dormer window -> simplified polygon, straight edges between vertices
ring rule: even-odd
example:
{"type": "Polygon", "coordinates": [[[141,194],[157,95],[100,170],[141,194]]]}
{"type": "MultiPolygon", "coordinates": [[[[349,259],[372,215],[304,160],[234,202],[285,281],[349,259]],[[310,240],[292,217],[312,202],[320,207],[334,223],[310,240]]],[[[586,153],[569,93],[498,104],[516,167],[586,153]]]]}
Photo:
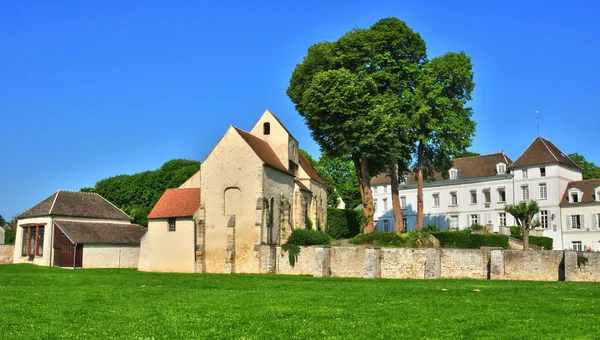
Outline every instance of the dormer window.
{"type": "Polygon", "coordinates": [[[596,188],[595,194],[596,192],[595,199],[598,202],[600,202],[600,188],[596,188]]]}
{"type": "Polygon", "coordinates": [[[581,192],[577,189],[573,189],[568,192],[569,199],[569,203],[578,203],[580,202],[581,192]]]}
{"type": "Polygon", "coordinates": [[[504,163],[498,163],[496,166],[496,170],[498,175],[505,174],[506,172],[506,164],[504,163]]]}
{"type": "Polygon", "coordinates": [[[265,122],[263,125],[263,134],[266,135],[270,135],[270,124],[269,122],[265,122]]]}
{"type": "Polygon", "coordinates": [[[458,169],[453,168],[449,170],[449,175],[451,180],[455,180],[458,179],[458,169]]]}

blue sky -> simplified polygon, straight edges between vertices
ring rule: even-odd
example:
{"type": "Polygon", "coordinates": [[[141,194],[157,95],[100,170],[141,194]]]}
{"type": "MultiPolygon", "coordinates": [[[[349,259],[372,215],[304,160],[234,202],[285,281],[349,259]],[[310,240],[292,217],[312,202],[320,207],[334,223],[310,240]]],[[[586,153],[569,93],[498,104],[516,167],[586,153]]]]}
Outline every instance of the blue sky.
{"type": "Polygon", "coordinates": [[[0,213],[7,219],[29,208],[57,190],[78,190],[106,177],[155,169],[172,158],[203,160],[230,124],[248,130],[266,107],[276,114],[309,153],[318,158],[319,151],[304,123],[285,93],[291,73],[310,45],[325,40],[335,40],[354,27],[366,28],[383,17],[399,17],[425,39],[430,57],[449,51],[464,51],[473,58],[476,85],[472,103],[477,129],[472,150],[481,153],[505,151],[514,161],[536,137],[535,110],[541,112],[540,133],[567,153],[577,152],[600,165],[598,146],[600,77],[600,29],[596,21],[600,6],[593,1],[387,1],[221,2],[191,1],[4,1],[0,3],[0,112],[2,133],[0,179],[0,213]]]}

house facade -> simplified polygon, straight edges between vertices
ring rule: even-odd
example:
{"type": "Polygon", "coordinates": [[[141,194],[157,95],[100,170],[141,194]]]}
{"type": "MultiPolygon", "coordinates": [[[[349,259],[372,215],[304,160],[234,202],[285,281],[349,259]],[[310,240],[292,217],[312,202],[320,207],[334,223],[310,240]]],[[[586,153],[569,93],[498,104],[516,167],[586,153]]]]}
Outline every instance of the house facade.
{"type": "Polygon", "coordinates": [[[299,151],[298,143],[276,116],[267,109],[249,132],[231,126],[202,163],[201,170],[176,190],[167,190],[150,214],[148,232],[142,241],[139,269],[149,271],[205,272],[218,273],[257,273],[261,271],[260,255],[261,245],[273,246],[285,243],[293,228],[305,228],[309,219],[314,226],[326,226],[327,186],[318,175],[308,160],[299,151]],[[171,207],[177,204],[185,204],[189,209],[182,211],[171,207]],[[170,256],[174,252],[181,255],[170,256]],[[197,195],[190,190],[196,189],[197,195]]]}
{"type": "Polygon", "coordinates": [[[562,213],[563,225],[563,240],[565,249],[570,249],[580,251],[592,250],[595,251],[600,251],[600,179],[594,179],[592,180],[574,181],[569,183],[562,197],[560,205],[562,213]]]}
{"type": "MultiPolygon", "coordinates": [[[[536,200],[540,206],[540,212],[537,217],[542,225],[537,229],[536,234],[553,238],[555,249],[569,248],[563,240],[563,214],[561,200],[567,187],[571,182],[581,180],[583,171],[551,142],[538,136],[521,156],[514,162],[502,152],[494,154],[455,159],[452,167],[445,178],[439,174],[435,174],[434,179],[424,183],[423,191],[424,207],[424,224],[433,223],[441,229],[463,229],[474,224],[482,225],[494,232],[500,232],[500,227],[516,225],[514,218],[503,211],[506,204],[517,204],[523,201],[536,200]]],[[[393,230],[393,214],[391,203],[390,179],[384,173],[372,179],[371,184],[376,205],[375,220],[377,230],[393,230]]],[[[406,176],[399,190],[400,199],[407,230],[415,229],[416,224],[416,208],[417,184],[413,176],[406,176]]]]}
{"type": "Polygon", "coordinates": [[[129,216],[99,195],[94,193],[73,192],[59,190],[32,208],[18,216],[13,263],[28,263],[47,266],[97,268],[136,268],[138,262],[140,238],[147,230],[139,225],[132,224],[129,216]]]}

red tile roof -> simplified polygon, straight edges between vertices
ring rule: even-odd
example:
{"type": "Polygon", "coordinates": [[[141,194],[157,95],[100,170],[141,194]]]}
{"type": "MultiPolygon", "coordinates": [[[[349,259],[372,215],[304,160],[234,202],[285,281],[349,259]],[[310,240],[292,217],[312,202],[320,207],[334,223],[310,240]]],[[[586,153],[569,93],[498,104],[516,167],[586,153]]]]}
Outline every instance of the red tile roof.
{"type": "Polygon", "coordinates": [[[200,188],[178,188],[176,189],[168,189],[165,191],[148,216],[149,219],[159,218],[180,217],[189,217],[193,216],[200,206],[200,188]]]}
{"type": "Polygon", "coordinates": [[[247,132],[236,127],[233,127],[253,150],[258,157],[262,160],[264,164],[270,167],[288,174],[292,175],[284,165],[268,143],[265,141],[247,132]]]}
{"type": "Polygon", "coordinates": [[[318,175],[316,171],[313,167],[310,162],[301,152],[298,153],[299,164],[304,170],[310,178],[321,184],[325,186],[327,186],[327,185],[323,179],[318,175]]]}
{"type": "Polygon", "coordinates": [[[521,156],[517,158],[517,160],[509,166],[512,168],[557,163],[564,165],[571,168],[580,169],[580,167],[575,163],[551,142],[548,140],[541,137],[537,137],[521,156]]]}
{"type": "MultiPolygon", "coordinates": [[[[498,153],[462,158],[453,159],[453,168],[460,170],[458,179],[468,179],[495,176],[496,174],[496,164],[501,163],[510,164],[512,161],[507,155],[502,152],[498,153]]],[[[391,179],[387,174],[383,173],[376,176],[371,179],[371,184],[374,185],[391,183],[391,179]]],[[[433,181],[424,181],[427,182],[446,181],[440,173],[435,173],[433,181]]],[[[408,184],[416,184],[417,182],[414,174],[409,175],[408,184]]]]}

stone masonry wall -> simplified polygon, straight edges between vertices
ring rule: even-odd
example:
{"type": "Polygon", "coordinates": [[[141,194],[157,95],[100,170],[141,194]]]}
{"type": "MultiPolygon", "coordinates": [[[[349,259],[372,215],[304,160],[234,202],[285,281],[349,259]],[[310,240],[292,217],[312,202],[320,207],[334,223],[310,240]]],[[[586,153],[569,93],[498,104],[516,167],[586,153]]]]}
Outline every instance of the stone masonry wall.
{"type": "Polygon", "coordinates": [[[0,264],[7,264],[12,263],[13,259],[14,249],[15,245],[0,245],[0,264]]]}
{"type": "Polygon", "coordinates": [[[528,251],[508,250],[504,252],[504,279],[515,280],[531,280],[554,281],[558,281],[560,277],[560,267],[563,260],[563,251],[528,251]]]}
{"type": "Polygon", "coordinates": [[[402,278],[421,279],[425,278],[425,263],[427,259],[427,249],[394,248],[381,248],[381,278],[402,278]]]}
{"type": "Polygon", "coordinates": [[[488,279],[488,268],[490,261],[490,252],[474,249],[441,249],[441,258],[440,262],[441,266],[440,275],[441,278],[463,278],[484,279],[488,279]]]}
{"type": "Polygon", "coordinates": [[[330,250],[330,276],[335,277],[359,277],[361,278],[365,276],[365,248],[361,247],[332,247],[330,250]]]}
{"type": "Polygon", "coordinates": [[[587,263],[581,265],[577,267],[576,272],[578,275],[577,281],[596,282],[600,281],[600,253],[596,252],[578,252],[577,255],[583,257],[587,259],[587,263]]]}
{"type": "Polygon", "coordinates": [[[289,264],[289,260],[288,253],[282,250],[281,247],[277,247],[276,259],[277,263],[277,273],[283,274],[302,275],[314,275],[315,259],[315,247],[311,246],[307,247],[300,247],[301,250],[297,260],[294,267],[289,264]]]}

